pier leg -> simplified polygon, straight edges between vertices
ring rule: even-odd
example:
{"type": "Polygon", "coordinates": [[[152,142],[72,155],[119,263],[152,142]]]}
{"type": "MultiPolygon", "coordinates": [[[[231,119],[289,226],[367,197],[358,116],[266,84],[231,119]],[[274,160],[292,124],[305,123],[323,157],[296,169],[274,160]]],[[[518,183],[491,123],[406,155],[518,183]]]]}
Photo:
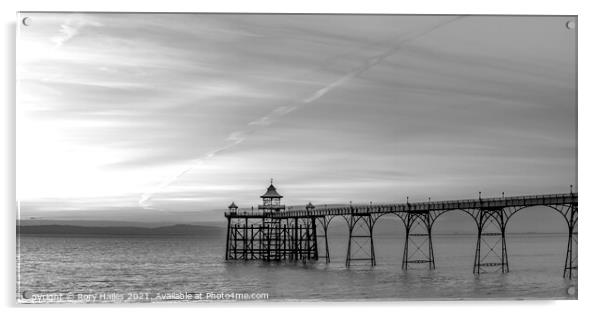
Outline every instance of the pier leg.
{"type": "Polygon", "coordinates": [[[501,271],[503,274],[509,272],[508,257],[507,252],[505,231],[507,218],[506,214],[503,209],[480,209],[478,215],[478,231],[473,268],[473,273],[478,274],[482,272],[490,272],[501,271]]]}
{"type": "Polygon", "coordinates": [[[248,218],[245,218],[245,224],[243,228],[243,257],[245,261],[248,260],[248,230],[249,226],[248,225],[248,218]]]}
{"type": "Polygon", "coordinates": [[[300,249],[299,240],[299,225],[298,218],[295,218],[294,221],[294,260],[299,260],[300,249]]]}
{"type": "Polygon", "coordinates": [[[287,228],[286,221],[284,225],[281,224],[280,230],[280,234],[281,254],[281,260],[285,260],[287,256],[287,228]]]}
{"type": "Polygon", "coordinates": [[[571,279],[577,276],[578,251],[577,236],[577,206],[571,206],[570,213],[568,217],[568,225],[569,229],[567,249],[565,260],[565,264],[564,268],[563,277],[571,279]]]}
{"type": "Polygon", "coordinates": [[[318,249],[317,235],[317,231],[316,218],[312,216],[311,220],[312,226],[312,251],[312,259],[314,260],[318,260],[319,256],[318,249]]]}
{"type": "Polygon", "coordinates": [[[288,245],[288,260],[291,261],[294,259],[294,225],[292,220],[289,220],[288,223],[287,235],[288,245]]]}
{"type": "Polygon", "coordinates": [[[260,259],[264,259],[266,246],[265,248],[265,224],[263,220],[261,220],[261,224],[259,225],[257,235],[258,233],[259,239],[259,243],[257,249],[257,254],[259,258],[260,259]]]}
{"type": "Polygon", "coordinates": [[[371,266],[375,266],[376,265],[375,254],[374,245],[373,234],[374,222],[372,216],[369,215],[368,218],[369,222],[368,227],[369,227],[370,241],[371,263],[371,266]]]}
{"type": "Polygon", "coordinates": [[[232,242],[233,240],[232,249],[233,259],[237,260],[239,259],[238,254],[239,250],[238,252],[239,232],[239,224],[235,224],[232,231],[232,242]]]}
{"type": "Polygon", "coordinates": [[[325,226],[324,230],[324,234],[325,252],[325,257],[326,263],[330,263],[330,257],[328,239],[328,231],[327,226],[325,226]]]}
{"type": "Polygon", "coordinates": [[[434,251],[432,241],[432,220],[429,212],[410,212],[405,218],[405,225],[406,229],[402,267],[405,271],[409,268],[409,264],[428,264],[428,269],[435,269],[434,251]]]}
{"type": "MultiPolygon", "coordinates": [[[[349,267],[350,266],[351,256],[351,242],[353,234],[353,224],[349,222],[348,221],[349,231],[348,242],[347,246],[346,259],[345,263],[346,267],[349,267]]],[[[354,220],[354,218],[352,214],[351,216],[351,220],[349,221],[353,222],[354,220]]]]}
{"type": "Polygon", "coordinates": [[[376,265],[373,237],[373,229],[374,223],[370,214],[368,213],[363,213],[359,214],[353,214],[348,218],[349,234],[346,261],[346,267],[350,267],[352,261],[370,261],[371,266],[376,265]]]}
{"type": "Polygon", "coordinates": [[[272,229],[271,225],[267,225],[265,230],[266,234],[264,237],[264,241],[266,244],[266,250],[264,258],[264,260],[269,261],[271,260],[272,248],[271,246],[272,242],[272,229]]]}
{"type": "Polygon", "coordinates": [[[253,224],[251,224],[250,229],[250,259],[252,260],[256,259],[255,252],[255,228],[253,224]]]}
{"type": "Polygon", "coordinates": [[[283,252],[283,248],[282,244],[283,240],[282,236],[283,232],[283,228],[280,219],[273,219],[264,219],[263,221],[261,238],[263,242],[262,243],[262,252],[263,254],[262,259],[266,261],[277,261],[282,259],[283,252]]]}
{"type": "Polygon", "coordinates": [[[283,228],[280,220],[278,220],[275,224],[274,222],[275,228],[276,240],[275,251],[276,249],[275,256],[275,260],[278,261],[282,260],[283,256],[283,245],[284,241],[283,236],[283,228]]]}
{"type": "Polygon", "coordinates": [[[479,220],[479,226],[477,234],[477,239],[475,249],[475,254],[473,262],[473,274],[480,274],[480,258],[480,250],[482,233],[480,227],[480,218],[479,220]]]}
{"type": "Polygon", "coordinates": [[[282,251],[281,236],[281,232],[282,232],[280,224],[278,223],[275,228],[275,260],[277,261],[281,260],[282,251]]]}
{"type": "Polygon", "coordinates": [[[304,243],[303,262],[303,263],[307,263],[305,262],[310,259],[310,240],[311,242],[310,229],[309,224],[307,220],[304,220],[305,223],[304,228],[304,233],[302,238],[304,243]]]}
{"type": "Polygon", "coordinates": [[[231,219],[229,216],[227,219],[227,228],[226,245],[225,256],[225,260],[229,260],[230,252],[230,244],[231,226],[230,228],[231,223],[231,219]]]}
{"type": "Polygon", "coordinates": [[[324,249],[324,256],[318,257],[319,258],[324,258],[326,263],[330,263],[329,249],[328,240],[328,230],[329,220],[325,217],[321,217],[317,219],[322,229],[322,233],[321,235],[317,235],[317,237],[321,237],[323,239],[324,249]]]}

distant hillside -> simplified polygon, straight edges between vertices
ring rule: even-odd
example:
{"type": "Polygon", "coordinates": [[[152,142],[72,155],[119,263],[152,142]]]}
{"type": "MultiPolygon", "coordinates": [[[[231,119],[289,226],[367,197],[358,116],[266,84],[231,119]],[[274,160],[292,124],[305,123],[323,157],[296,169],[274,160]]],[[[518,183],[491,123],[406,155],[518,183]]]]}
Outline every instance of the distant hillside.
{"type": "Polygon", "coordinates": [[[17,234],[26,235],[89,235],[126,236],[150,236],[154,235],[159,236],[179,235],[202,236],[208,236],[221,235],[225,234],[225,228],[221,228],[213,226],[187,225],[181,224],[177,225],[152,228],[140,227],[89,227],[66,225],[57,225],[17,226],[17,234]]]}
{"type": "Polygon", "coordinates": [[[184,224],[189,225],[206,226],[225,227],[227,220],[207,222],[209,221],[176,221],[172,222],[166,221],[155,222],[131,221],[120,221],[98,220],[72,220],[50,219],[20,219],[16,221],[18,226],[48,226],[52,225],[90,227],[139,227],[154,228],[177,225],[184,224]]]}

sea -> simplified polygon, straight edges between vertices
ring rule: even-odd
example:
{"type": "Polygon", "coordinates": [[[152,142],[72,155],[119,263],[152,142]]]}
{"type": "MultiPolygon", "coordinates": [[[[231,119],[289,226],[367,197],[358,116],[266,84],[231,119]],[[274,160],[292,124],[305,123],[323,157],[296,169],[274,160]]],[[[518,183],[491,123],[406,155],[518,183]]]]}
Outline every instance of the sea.
{"type": "Polygon", "coordinates": [[[376,265],[356,264],[349,268],[345,267],[347,237],[341,234],[329,237],[331,262],[291,262],[225,261],[225,233],[208,236],[49,236],[23,235],[17,237],[17,303],[218,303],[288,301],[392,301],[415,300],[484,300],[577,299],[577,278],[570,280],[563,278],[564,263],[567,239],[566,234],[509,234],[507,240],[510,273],[493,272],[476,275],[472,272],[476,237],[472,235],[433,235],[436,269],[430,270],[420,265],[404,271],[402,265],[403,240],[397,235],[376,236],[375,241],[376,265]]]}

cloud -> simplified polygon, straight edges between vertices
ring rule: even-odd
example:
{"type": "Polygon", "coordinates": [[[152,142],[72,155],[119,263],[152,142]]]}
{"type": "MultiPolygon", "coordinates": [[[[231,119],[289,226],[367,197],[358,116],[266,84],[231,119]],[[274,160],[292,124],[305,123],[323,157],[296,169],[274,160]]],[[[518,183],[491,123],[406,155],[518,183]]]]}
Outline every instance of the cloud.
{"type": "MultiPolygon", "coordinates": [[[[272,176],[290,203],[303,203],[306,198],[338,201],[397,198],[403,194],[439,191],[459,199],[476,190],[529,189],[529,185],[550,192],[574,179],[575,117],[574,58],[574,36],[561,27],[562,34],[540,26],[563,22],[561,17],[525,17],[521,18],[481,17],[456,18],[444,16],[378,16],[180,15],[67,14],[33,15],[35,25],[20,29],[19,44],[27,44],[28,59],[19,58],[18,196],[27,200],[51,197],[85,208],[85,203],[74,202],[82,197],[99,197],[99,204],[125,205],[126,201],[109,198],[120,194],[135,208],[206,210],[218,208],[235,198],[239,205],[254,203],[272,176]],[[440,24],[453,20],[425,36],[419,36],[440,24]]],[[[93,204],[93,211],[102,209],[102,205],[93,204]]]]}
{"type": "Polygon", "coordinates": [[[58,36],[54,36],[50,39],[53,44],[54,42],[54,47],[57,48],[63,45],[74,37],[80,33],[80,29],[86,26],[90,26],[101,27],[102,25],[101,23],[87,19],[82,16],[76,17],[69,17],[64,23],[60,25],[59,32],[58,36]]]}
{"type": "Polygon", "coordinates": [[[271,122],[298,109],[301,104],[309,104],[318,100],[334,89],[341,86],[350,80],[357,77],[367,71],[378,65],[384,60],[401,49],[409,42],[426,35],[431,32],[443,26],[459,19],[461,17],[455,17],[448,20],[445,20],[402,39],[385,51],[364,61],[363,64],[325,86],[314,92],[299,103],[279,107],[273,110],[265,116],[248,123],[251,129],[241,131],[237,131],[231,134],[227,141],[233,142],[221,148],[211,152],[201,157],[192,165],[181,172],[176,176],[171,178],[164,182],[157,188],[149,192],[144,193],[139,202],[142,207],[149,208],[149,202],[153,195],[157,193],[186,174],[196,166],[224,151],[232,148],[246,140],[246,138],[258,128],[265,128],[270,126],[271,122]]]}

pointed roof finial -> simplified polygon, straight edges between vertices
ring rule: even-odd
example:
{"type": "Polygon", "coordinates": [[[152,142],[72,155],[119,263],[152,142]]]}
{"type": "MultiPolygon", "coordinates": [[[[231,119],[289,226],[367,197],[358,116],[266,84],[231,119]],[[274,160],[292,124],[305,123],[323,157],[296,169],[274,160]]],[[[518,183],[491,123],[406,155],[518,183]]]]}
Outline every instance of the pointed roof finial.
{"type": "Polygon", "coordinates": [[[273,185],[273,178],[271,178],[270,181],[270,186],[267,188],[266,193],[259,197],[264,198],[282,198],[283,196],[278,193],[276,189],[273,185]]]}

